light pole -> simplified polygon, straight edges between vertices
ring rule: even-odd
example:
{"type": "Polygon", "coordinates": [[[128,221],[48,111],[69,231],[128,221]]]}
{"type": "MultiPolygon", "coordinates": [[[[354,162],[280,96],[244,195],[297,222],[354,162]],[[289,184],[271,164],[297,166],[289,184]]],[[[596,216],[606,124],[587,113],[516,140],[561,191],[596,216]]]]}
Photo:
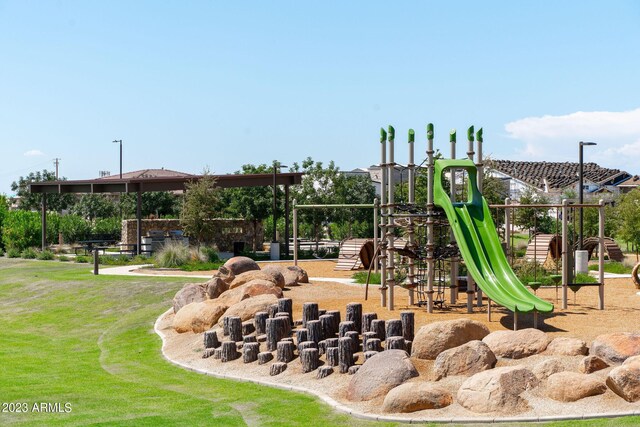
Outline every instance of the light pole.
{"type": "MultiPolygon", "coordinates": [[[[583,179],[583,170],[584,166],[583,161],[583,146],[593,146],[598,144],[594,142],[587,142],[579,141],[579,187],[578,191],[579,199],[579,205],[583,204],[583,188],[584,184],[583,179]]],[[[583,209],[581,205],[579,211],[579,249],[582,250],[583,248],[583,209]]]]}
{"type": "Polygon", "coordinates": [[[119,170],[120,174],[119,176],[121,180],[122,178],[122,141],[121,139],[119,140],[114,140],[111,142],[115,143],[119,143],[120,146],[119,147],[120,157],[119,155],[120,162],[120,166],[119,170]]]}

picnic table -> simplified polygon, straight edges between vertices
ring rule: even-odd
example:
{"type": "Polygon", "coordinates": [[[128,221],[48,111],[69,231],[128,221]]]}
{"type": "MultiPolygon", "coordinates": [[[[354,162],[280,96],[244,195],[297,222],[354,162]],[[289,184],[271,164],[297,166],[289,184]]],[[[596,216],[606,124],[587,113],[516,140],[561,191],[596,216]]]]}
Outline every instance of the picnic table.
{"type": "Polygon", "coordinates": [[[77,256],[79,248],[83,250],[85,255],[87,255],[95,250],[102,251],[104,255],[106,250],[114,246],[117,240],[111,239],[90,239],[79,241],[80,246],[75,247],[74,251],[77,256]]]}

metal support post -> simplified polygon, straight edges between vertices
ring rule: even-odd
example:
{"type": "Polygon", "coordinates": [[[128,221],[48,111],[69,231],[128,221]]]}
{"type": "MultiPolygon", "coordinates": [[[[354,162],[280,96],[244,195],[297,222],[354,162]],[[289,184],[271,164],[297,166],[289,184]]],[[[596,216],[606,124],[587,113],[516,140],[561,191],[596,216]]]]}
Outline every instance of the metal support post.
{"type": "Polygon", "coordinates": [[[427,271],[428,275],[427,280],[427,313],[433,313],[433,299],[435,275],[434,248],[434,222],[433,218],[434,208],[434,151],[433,147],[434,133],[434,127],[432,123],[427,124],[427,153],[428,175],[427,210],[428,215],[427,222],[427,271]]]}
{"type": "Polygon", "coordinates": [[[388,204],[387,231],[386,229],[388,260],[387,258],[388,306],[388,310],[394,310],[395,273],[395,250],[394,221],[393,216],[394,210],[395,168],[394,151],[395,129],[391,126],[388,127],[388,148],[389,152],[388,171],[388,204]]]}
{"type": "MultiPolygon", "coordinates": [[[[408,134],[409,151],[408,174],[408,204],[412,206],[415,204],[415,175],[414,152],[415,133],[413,129],[409,129],[408,134]]],[[[408,276],[409,287],[408,291],[409,305],[414,305],[415,269],[415,264],[414,259],[409,257],[408,276]]],[[[408,244],[410,249],[414,250],[415,241],[414,218],[410,217],[408,225],[408,244]]]]}
{"type": "MultiPolygon", "coordinates": [[[[470,126],[467,131],[468,141],[468,146],[467,155],[470,160],[474,162],[474,154],[475,156],[474,148],[474,126],[470,126]]],[[[467,284],[468,290],[475,290],[477,288],[478,294],[478,302],[477,306],[481,308],[482,302],[482,296],[481,292],[476,286],[472,276],[469,272],[467,278],[467,284]]],[[[469,189],[467,189],[467,197],[469,197],[469,189]]]]}
{"type": "Polygon", "coordinates": [[[599,206],[598,210],[599,214],[599,255],[598,263],[599,267],[599,310],[604,310],[604,258],[605,248],[604,244],[605,226],[605,211],[604,202],[601,198],[599,201],[599,206]]]}
{"type": "Polygon", "coordinates": [[[46,216],[47,210],[47,194],[42,192],[41,213],[41,248],[43,251],[46,250],[47,244],[47,240],[46,236],[47,230],[47,220],[46,216]]]}
{"type": "MultiPolygon", "coordinates": [[[[455,305],[458,295],[458,270],[459,260],[457,256],[451,258],[450,269],[450,303],[455,305]]],[[[453,168],[450,169],[450,199],[453,203],[455,200],[456,176],[456,170],[453,168]]],[[[451,159],[456,159],[456,130],[454,129],[450,131],[450,139],[451,159]]],[[[456,242],[453,230],[450,231],[450,243],[455,244],[456,242]]]]}
{"type": "Polygon", "coordinates": [[[297,202],[295,198],[293,201],[293,241],[294,249],[294,265],[297,266],[298,264],[298,233],[297,202]]]}
{"type": "Polygon", "coordinates": [[[569,272],[570,267],[569,262],[568,226],[568,200],[563,198],[562,203],[562,309],[567,309],[568,305],[568,284],[570,275],[569,272]]]}
{"type": "MultiPolygon", "coordinates": [[[[378,254],[379,242],[379,228],[378,230],[379,216],[380,203],[377,197],[374,200],[373,216],[374,232],[374,254],[378,254]]],[[[379,255],[376,259],[374,255],[373,263],[374,261],[374,272],[377,274],[379,271],[379,255]]]]}
{"type": "Polygon", "coordinates": [[[386,194],[387,190],[387,179],[386,148],[387,132],[382,128],[380,129],[381,157],[380,169],[381,173],[381,190],[380,188],[381,200],[380,233],[381,235],[380,241],[381,249],[380,253],[381,275],[381,284],[380,288],[381,298],[381,307],[387,307],[387,279],[386,275],[387,267],[387,259],[388,257],[386,241],[386,220],[385,215],[387,211],[387,198],[386,194]]]}

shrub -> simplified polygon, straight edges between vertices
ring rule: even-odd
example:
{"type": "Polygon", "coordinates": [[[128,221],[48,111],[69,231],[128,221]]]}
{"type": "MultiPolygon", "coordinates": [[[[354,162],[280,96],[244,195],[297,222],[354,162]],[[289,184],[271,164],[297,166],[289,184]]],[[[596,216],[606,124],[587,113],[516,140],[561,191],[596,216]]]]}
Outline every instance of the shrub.
{"type": "Polygon", "coordinates": [[[60,231],[62,234],[64,241],[68,243],[72,243],[83,240],[86,240],[91,230],[90,224],[83,218],[77,215],[67,215],[60,218],[60,231]]]}
{"type": "Polygon", "coordinates": [[[96,220],[93,229],[94,234],[104,235],[109,237],[115,240],[120,240],[121,236],[121,227],[122,227],[120,218],[114,217],[109,218],[101,218],[96,220]]]}
{"type": "Polygon", "coordinates": [[[55,254],[50,250],[46,250],[38,252],[36,258],[39,260],[51,260],[55,259],[55,254]]]}
{"type": "Polygon", "coordinates": [[[41,222],[39,212],[21,211],[9,211],[3,223],[3,233],[2,238],[4,243],[7,248],[14,248],[21,252],[28,248],[36,246],[40,243],[41,235],[41,222]]]}
{"type": "Polygon", "coordinates": [[[178,243],[171,242],[164,245],[161,250],[156,253],[156,263],[159,267],[168,268],[174,268],[179,267],[189,262],[192,256],[188,247],[178,243]]]}
{"type": "Polygon", "coordinates": [[[62,262],[68,262],[72,259],[71,258],[65,255],[60,255],[58,258],[59,261],[62,262]]]}
{"type": "MultiPolygon", "coordinates": [[[[361,284],[365,284],[367,279],[368,272],[357,272],[352,275],[352,278],[355,279],[356,283],[361,284]]],[[[369,279],[369,284],[381,284],[381,274],[372,272],[369,279]]]]}
{"type": "Polygon", "coordinates": [[[21,252],[19,249],[15,248],[8,248],[6,252],[6,256],[9,258],[16,258],[20,257],[21,253],[21,252]]]}
{"type": "Polygon", "coordinates": [[[204,260],[202,261],[209,262],[219,262],[220,260],[217,248],[211,247],[203,246],[199,249],[204,256],[204,260]]]}
{"type": "Polygon", "coordinates": [[[34,259],[38,256],[38,252],[33,248],[27,248],[22,251],[20,256],[25,259],[34,259]]]}
{"type": "Polygon", "coordinates": [[[77,263],[88,263],[89,261],[89,257],[87,256],[79,255],[81,256],[77,256],[75,259],[77,263]]]}
{"type": "MultiPolygon", "coordinates": [[[[609,262],[604,264],[604,271],[608,273],[621,274],[630,274],[633,268],[631,267],[619,262],[609,262]]],[[[597,271],[599,267],[598,264],[591,264],[588,268],[592,271],[597,271]]]]}

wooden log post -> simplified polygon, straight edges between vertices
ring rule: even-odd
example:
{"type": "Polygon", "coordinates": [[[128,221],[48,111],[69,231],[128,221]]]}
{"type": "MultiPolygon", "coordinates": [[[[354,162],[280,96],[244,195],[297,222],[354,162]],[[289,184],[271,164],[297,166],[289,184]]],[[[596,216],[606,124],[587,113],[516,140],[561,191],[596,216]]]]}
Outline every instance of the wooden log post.
{"type": "Polygon", "coordinates": [[[269,306],[268,309],[269,317],[271,318],[275,317],[278,311],[278,305],[277,303],[269,306]]]}
{"type": "Polygon", "coordinates": [[[327,310],[325,309],[319,309],[318,314],[320,316],[321,316],[327,313],[327,310]]]}
{"type": "Polygon", "coordinates": [[[305,341],[308,341],[308,329],[304,328],[300,328],[302,329],[298,329],[295,331],[296,335],[296,343],[298,344],[305,341]]]}
{"type": "Polygon", "coordinates": [[[287,367],[287,363],[281,362],[274,362],[270,367],[270,376],[275,376],[280,374],[285,371],[287,367]]]}
{"type": "Polygon", "coordinates": [[[284,317],[274,317],[266,320],[267,350],[270,351],[275,351],[277,348],[277,343],[285,337],[286,332],[290,325],[289,326],[288,318],[284,317]]]}
{"type": "Polygon", "coordinates": [[[335,321],[335,316],[326,314],[319,317],[319,322],[320,320],[323,336],[326,338],[334,337],[338,331],[338,325],[335,321]]]}
{"type": "Polygon", "coordinates": [[[334,372],[333,368],[330,366],[322,366],[318,368],[317,377],[315,378],[320,379],[321,379],[326,377],[330,375],[334,372]]]}
{"type": "Polygon", "coordinates": [[[258,358],[260,344],[256,342],[250,342],[244,344],[243,349],[243,363],[250,363],[255,362],[258,358]]]}
{"type": "Polygon", "coordinates": [[[345,315],[346,320],[354,322],[355,326],[355,331],[362,332],[362,303],[349,303],[346,307],[346,317],[345,315]]]}
{"type": "Polygon", "coordinates": [[[217,348],[221,345],[218,339],[217,332],[215,331],[206,331],[204,334],[204,348],[206,349],[213,348],[217,348]]]}
{"type": "Polygon", "coordinates": [[[341,320],[341,315],[339,310],[328,310],[325,315],[330,315],[334,317],[334,321],[333,323],[335,326],[335,334],[339,333],[338,332],[338,325],[340,324],[341,320]]]}
{"type": "Polygon", "coordinates": [[[406,350],[404,338],[401,336],[391,336],[393,337],[388,337],[386,341],[386,349],[389,350],[395,349],[406,350]]]}
{"type": "Polygon", "coordinates": [[[322,329],[320,320],[309,320],[306,325],[308,330],[308,339],[315,342],[317,344],[324,338],[322,334],[322,329]]]}
{"type": "Polygon", "coordinates": [[[356,326],[354,322],[352,321],[344,321],[339,323],[339,336],[340,338],[344,337],[347,332],[350,331],[356,331],[356,326]]]}
{"type": "Polygon", "coordinates": [[[228,321],[228,317],[225,316],[223,319],[223,336],[228,336],[229,334],[228,321]]]}
{"type": "Polygon", "coordinates": [[[365,345],[364,351],[382,351],[381,339],[377,338],[368,338],[366,342],[366,347],[365,345]]]}
{"type": "Polygon", "coordinates": [[[273,354],[270,352],[260,352],[258,355],[258,364],[261,365],[265,364],[272,360],[273,358],[273,354]]]}
{"type": "Polygon", "coordinates": [[[244,344],[249,343],[257,343],[257,337],[254,335],[247,335],[243,337],[243,342],[244,344]]]}
{"type": "Polygon", "coordinates": [[[384,341],[386,337],[385,332],[385,320],[381,319],[377,319],[372,321],[371,326],[371,331],[376,333],[376,337],[381,341],[384,341]]]}
{"type": "Polygon", "coordinates": [[[254,317],[254,323],[256,334],[257,335],[262,335],[266,333],[266,319],[270,317],[268,312],[260,311],[262,312],[257,312],[254,317]]]}
{"type": "Polygon", "coordinates": [[[403,336],[402,320],[397,319],[386,320],[386,329],[385,331],[386,339],[387,341],[390,337],[403,336]]]}
{"type": "Polygon", "coordinates": [[[401,314],[402,329],[403,333],[403,338],[407,341],[411,341],[414,339],[415,321],[415,313],[410,311],[402,311],[401,314]]]}
{"type": "Polygon", "coordinates": [[[328,338],[324,340],[327,348],[332,347],[338,347],[338,338],[336,337],[332,337],[334,338],[328,338]]]}
{"type": "Polygon", "coordinates": [[[221,353],[221,361],[226,362],[237,359],[240,355],[237,350],[237,346],[235,341],[230,340],[222,342],[221,353]]]}
{"type": "Polygon", "coordinates": [[[210,357],[213,356],[214,352],[215,352],[216,348],[205,348],[202,355],[202,358],[205,359],[210,357]]]}
{"type": "Polygon", "coordinates": [[[320,356],[321,356],[326,353],[326,348],[327,348],[326,344],[326,340],[323,340],[318,343],[318,347],[320,356]]]}
{"type": "Polygon", "coordinates": [[[286,333],[285,331],[285,336],[289,336],[291,332],[292,326],[289,315],[287,312],[278,312],[275,317],[277,318],[279,317],[286,318],[288,322],[287,321],[286,333]]]}
{"type": "Polygon", "coordinates": [[[364,313],[362,317],[362,332],[363,334],[367,332],[371,331],[371,323],[372,321],[377,319],[377,313],[373,312],[368,312],[370,313],[364,313]]]}
{"type": "Polygon", "coordinates": [[[378,351],[365,351],[364,354],[364,359],[365,361],[377,354],[378,354],[378,351]]]}
{"type": "Polygon", "coordinates": [[[346,332],[345,337],[351,338],[352,342],[352,349],[353,353],[355,353],[359,352],[360,348],[360,342],[359,335],[358,331],[350,331],[346,332]]]}
{"type": "Polygon", "coordinates": [[[229,316],[224,318],[227,320],[228,334],[230,340],[236,342],[242,341],[242,321],[240,317],[236,316],[229,316]]]}
{"type": "Polygon", "coordinates": [[[293,360],[294,356],[294,352],[295,346],[293,342],[289,341],[280,341],[277,345],[277,361],[280,362],[288,363],[293,360]]]}
{"type": "Polygon", "coordinates": [[[377,334],[374,332],[370,331],[362,334],[362,345],[363,351],[366,347],[366,344],[368,340],[373,338],[377,338],[377,334]]]}
{"type": "Polygon", "coordinates": [[[313,372],[312,371],[318,368],[319,364],[319,353],[317,348],[306,348],[300,352],[300,361],[301,359],[303,373],[313,372]]]}
{"type": "Polygon", "coordinates": [[[339,362],[339,351],[338,347],[327,347],[326,352],[326,360],[328,365],[331,366],[338,366],[339,362]]]}
{"type": "Polygon", "coordinates": [[[214,348],[213,359],[220,360],[222,356],[222,347],[219,347],[215,349],[214,348]]]}
{"type": "Polygon", "coordinates": [[[307,328],[307,322],[311,320],[318,320],[319,318],[318,308],[318,304],[309,302],[303,304],[302,315],[302,323],[303,327],[307,328]]]}
{"type": "Polygon", "coordinates": [[[279,298],[278,301],[279,312],[284,312],[288,313],[288,315],[290,322],[290,323],[292,327],[294,323],[293,320],[293,302],[291,298],[279,298]]]}
{"type": "Polygon", "coordinates": [[[346,373],[350,366],[354,365],[353,353],[352,348],[353,350],[352,338],[345,337],[339,338],[338,347],[339,373],[346,373]]]}
{"type": "Polygon", "coordinates": [[[349,375],[353,375],[357,373],[360,367],[360,365],[353,365],[349,367],[347,372],[349,375]]]}
{"type": "Polygon", "coordinates": [[[242,335],[245,336],[249,335],[255,332],[255,326],[252,321],[244,321],[246,322],[242,322],[242,335]]]}
{"type": "Polygon", "coordinates": [[[300,353],[305,349],[310,348],[314,348],[318,349],[318,344],[313,341],[305,341],[298,344],[298,352],[300,353]]]}
{"type": "Polygon", "coordinates": [[[410,340],[405,340],[405,351],[411,355],[412,347],[412,341],[410,340]]]}

